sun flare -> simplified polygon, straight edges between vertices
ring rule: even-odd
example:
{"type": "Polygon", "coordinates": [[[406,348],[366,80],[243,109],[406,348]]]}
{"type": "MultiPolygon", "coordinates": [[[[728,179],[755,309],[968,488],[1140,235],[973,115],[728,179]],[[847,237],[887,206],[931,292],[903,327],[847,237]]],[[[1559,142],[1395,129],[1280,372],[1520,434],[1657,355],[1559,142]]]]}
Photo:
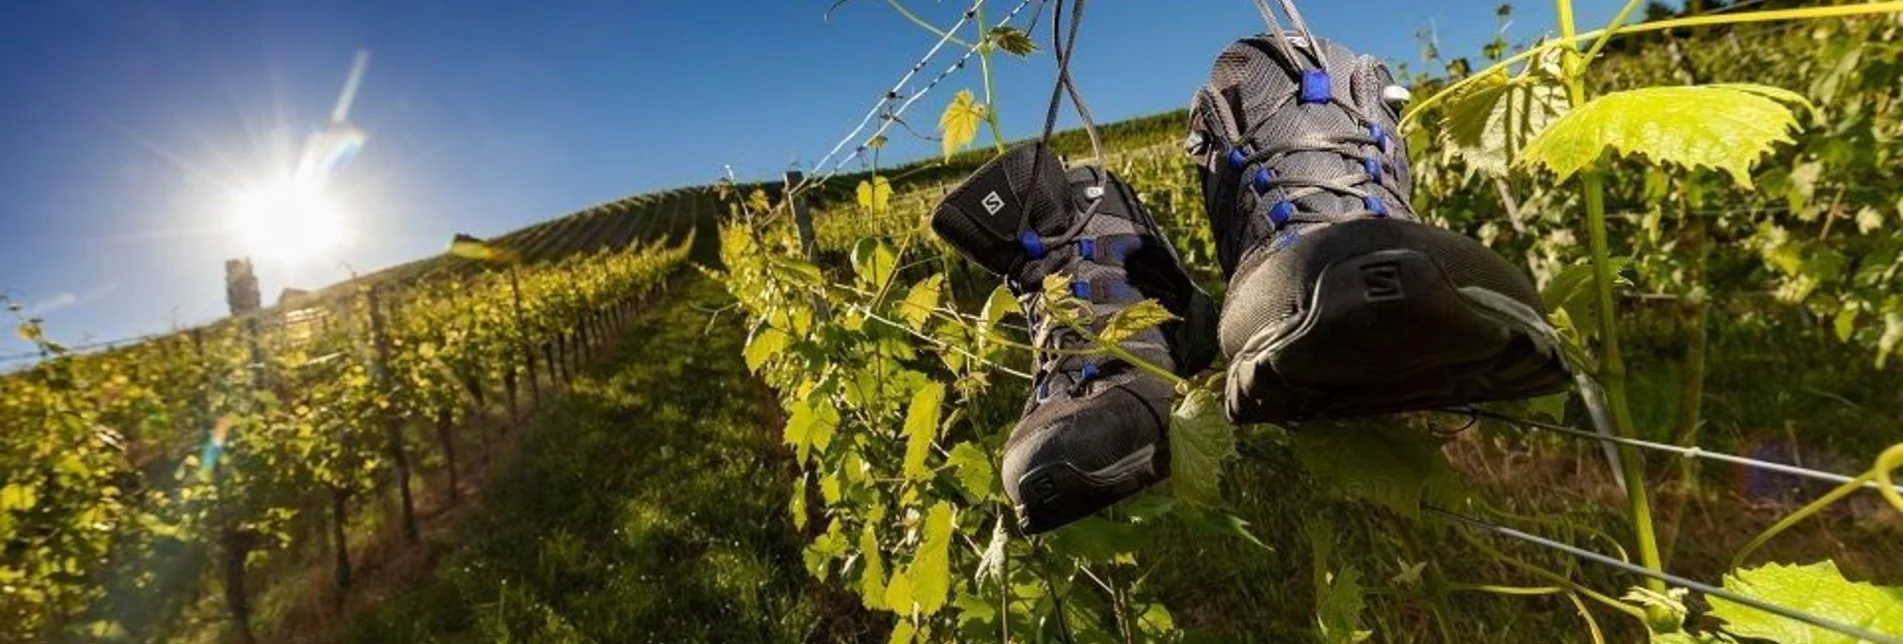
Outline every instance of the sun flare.
{"type": "Polygon", "coordinates": [[[319,187],[310,182],[285,179],[232,195],[230,212],[235,232],[245,251],[257,259],[290,263],[308,259],[342,245],[347,241],[347,227],[343,214],[319,187]]]}

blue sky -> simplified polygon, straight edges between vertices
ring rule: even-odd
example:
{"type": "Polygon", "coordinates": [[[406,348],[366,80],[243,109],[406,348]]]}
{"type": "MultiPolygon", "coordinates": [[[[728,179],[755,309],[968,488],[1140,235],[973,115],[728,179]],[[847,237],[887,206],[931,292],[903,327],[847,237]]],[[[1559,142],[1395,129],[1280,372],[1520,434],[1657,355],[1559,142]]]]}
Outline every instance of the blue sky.
{"type": "MultiPolygon", "coordinates": [[[[852,0],[824,19],[829,0],[758,0],[642,2],[282,1],[33,0],[0,5],[0,290],[47,321],[50,336],[71,343],[121,338],[214,319],[223,312],[222,260],[243,253],[228,222],[228,193],[285,171],[304,137],[325,121],[356,49],[368,49],[373,59],[350,119],[369,134],[365,149],[332,185],[350,217],[351,243],[318,260],[258,265],[267,301],[283,286],[318,287],[348,276],[346,265],[367,271],[441,251],[452,233],[496,234],[627,194],[711,181],[727,163],[743,178],[774,177],[791,162],[814,162],[934,40],[878,0],[852,0]]],[[[1182,107],[1226,42],[1263,27],[1246,0],[1100,0],[1092,4],[1073,72],[1101,121],[1182,107]]],[[[1361,50],[1419,66],[1418,32],[1433,28],[1446,55],[1472,55],[1494,32],[1493,3],[1471,0],[1309,1],[1306,18],[1317,31],[1361,50]]],[[[1029,136],[1039,123],[1052,72],[1051,57],[1042,52],[1027,60],[1008,60],[997,71],[998,106],[1008,136],[1029,136]]],[[[1517,6],[1510,36],[1523,42],[1553,29],[1550,3],[1517,6]]],[[[928,128],[956,88],[976,86],[976,73],[963,74],[920,103],[912,121],[928,128]]],[[[966,5],[962,0],[907,0],[925,18],[948,25],[966,5]]],[[[1583,0],[1582,28],[1603,23],[1619,6],[1613,0],[1583,0]]],[[[936,145],[895,137],[888,158],[930,154],[936,145]]],[[[6,333],[0,356],[30,348],[6,333]]],[[[1016,0],[988,0],[993,19],[1016,0]]]]}

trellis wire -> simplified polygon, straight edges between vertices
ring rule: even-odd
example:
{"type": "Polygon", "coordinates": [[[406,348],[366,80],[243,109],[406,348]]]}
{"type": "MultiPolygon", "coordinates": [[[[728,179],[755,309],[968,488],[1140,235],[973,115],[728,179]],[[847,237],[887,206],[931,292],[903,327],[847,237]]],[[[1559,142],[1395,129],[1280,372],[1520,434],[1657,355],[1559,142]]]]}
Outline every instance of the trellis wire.
{"type": "MultiPolygon", "coordinates": [[[[972,5],[951,28],[945,30],[933,47],[911,67],[889,91],[885,93],[854,129],[833,146],[831,150],[814,165],[815,172],[790,189],[788,193],[797,193],[820,186],[834,176],[847,164],[861,157],[870,146],[862,143],[851,153],[834,161],[834,157],[850,142],[858,138],[876,116],[881,124],[867,140],[883,136],[905,111],[949,76],[961,69],[984,46],[986,34],[980,34],[956,61],[917,91],[905,96],[895,109],[891,109],[893,101],[898,100],[906,86],[952,38],[953,34],[974,19],[985,0],[975,0],[972,5]]],[[[1030,4],[1032,0],[1021,1],[993,27],[1006,26],[1030,4]]]]}
{"type": "MultiPolygon", "coordinates": [[[[1688,448],[1645,440],[1606,435],[1557,424],[1524,419],[1479,409],[1446,410],[1447,411],[1505,422],[1527,428],[1550,431],[1571,437],[1626,445],[1669,453],[1686,458],[1701,458],[1777,472],[1841,485],[1854,482],[1856,478],[1840,474],[1706,450],[1695,447],[1688,448]]],[[[1880,491],[1884,486],[1874,481],[1867,481],[1861,487],[1880,491]]],[[[1898,492],[1903,494],[1903,486],[1892,486],[1898,492]]]]}
{"type": "Polygon", "coordinates": [[[1720,598],[1814,626],[1880,644],[1903,644],[1903,639],[1803,612],[1666,572],[1653,570],[1609,556],[1518,530],[1431,506],[1422,506],[1427,513],[1445,518],[1475,529],[1527,542],[1631,573],[1664,581],[1670,584],[1720,598]]]}
{"type": "MultiPolygon", "coordinates": [[[[829,161],[849,142],[856,138],[882,109],[898,96],[908,82],[952,39],[955,32],[970,22],[986,0],[974,0],[973,4],[961,17],[958,23],[943,32],[937,42],[915,63],[900,78],[872,107],[853,130],[839,140],[815,166],[816,169],[822,167],[829,161]]],[[[807,182],[803,181],[799,186],[803,187],[807,182]]]]}

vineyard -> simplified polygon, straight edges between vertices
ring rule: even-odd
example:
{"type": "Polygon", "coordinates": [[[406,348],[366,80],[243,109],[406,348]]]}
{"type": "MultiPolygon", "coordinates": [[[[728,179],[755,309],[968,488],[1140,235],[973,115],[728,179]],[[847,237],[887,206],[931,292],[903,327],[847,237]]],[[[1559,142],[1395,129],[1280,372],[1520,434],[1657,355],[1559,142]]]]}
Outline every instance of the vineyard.
{"type": "Polygon", "coordinates": [[[424,473],[440,478],[431,493],[452,505],[463,486],[458,474],[483,463],[608,345],[686,262],[699,226],[715,208],[708,192],[683,190],[611,204],[486,242],[460,243],[453,253],[371,275],[223,322],[97,353],[80,354],[41,336],[37,320],[23,319],[18,332],[39,345],[41,360],[0,380],[0,471],[5,473],[0,529],[7,555],[0,569],[0,641],[28,640],[58,632],[88,639],[143,637],[182,622],[228,613],[239,639],[249,640],[254,571],[281,577],[313,550],[323,550],[340,603],[352,583],[351,541],[379,521],[408,544],[419,541],[416,489],[424,473]],[[210,579],[224,591],[214,611],[202,584],[210,579]]]}
{"type": "MultiPolygon", "coordinates": [[[[1050,57],[1019,25],[1051,3],[975,3],[955,24],[918,33],[933,48],[829,155],[783,183],[734,180],[624,199],[355,280],[225,322],[98,353],[73,352],[21,322],[41,356],[0,382],[0,641],[26,640],[1351,642],[1903,642],[1903,263],[1903,92],[1903,5],[1756,1],[1713,11],[1628,5],[1605,31],[1578,30],[1564,0],[1554,41],[1490,44],[1483,59],[1444,59],[1428,45],[1405,123],[1416,208],[1429,223],[1477,238],[1534,277],[1579,388],[1558,396],[1394,416],[1233,427],[1223,419],[1219,375],[1181,378],[1169,432],[1170,479],[1106,511],[1043,535],[1018,535],[999,460],[1037,367],[1019,298],[932,233],[930,213],[960,180],[1011,145],[990,109],[990,69],[1050,57]],[[940,156],[885,168],[878,156],[906,108],[938,86],[940,156]],[[388,548],[423,553],[370,585],[354,565],[388,548]],[[419,506],[464,503],[471,517],[419,529],[419,506]]],[[[1225,285],[1196,167],[1184,153],[1185,111],[1051,135],[1047,143],[1074,163],[1093,156],[1135,188],[1203,287],[1220,297],[1225,285]]],[[[1115,357],[1144,322],[1094,321],[1060,283],[1044,295],[1084,314],[1066,321],[1092,341],[1081,355],[1115,357]]]]}

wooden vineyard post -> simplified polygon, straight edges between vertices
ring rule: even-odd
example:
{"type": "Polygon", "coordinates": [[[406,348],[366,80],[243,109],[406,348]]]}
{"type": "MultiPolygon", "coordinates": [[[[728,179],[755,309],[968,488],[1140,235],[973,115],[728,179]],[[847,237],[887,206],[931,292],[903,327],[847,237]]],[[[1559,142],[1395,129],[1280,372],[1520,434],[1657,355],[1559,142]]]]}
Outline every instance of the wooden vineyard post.
{"type": "Polygon", "coordinates": [[[784,175],[784,199],[795,223],[800,247],[805,259],[810,262],[815,260],[816,252],[816,239],[810,212],[800,207],[799,199],[792,191],[792,187],[798,185],[803,179],[803,174],[796,170],[789,170],[784,175]]]}
{"type": "MultiPolygon", "coordinates": [[[[223,557],[221,562],[225,598],[236,640],[248,644],[255,641],[249,625],[250,609],[246,587],[245,563],[254,540],[251,534],[240,527],[237,520],[231,516],[231,498],[225,496],[223,454],[213,454],[214,462],[210,464],[214,485],[219,490],[220,542],[223,557]]],[[[261,306],[261,295],[252,264],[248,259],[232,259],[225,262],[227,305],[232,318],[238,321],[247,349],[246,369],[251,373],[253,387],[261,385],[262,356],[257,340],[257,312],[261,306]]],[[[213,441],[219,441],[220,429],[213,429],[213,441]]]]}
{"type": "Polygon", "coordinates": [[[514,264],[510,264],[508,268],[514,313],[516,319],[519,343],[526,366],[526,374],[533,405],[539,409],[541,404],[534,352],[529,341],[526,320],[523,312],[518,273],[514,264]]]}
{"type": "MultiPolygon", "coordinates": [[[[791,189],[803,180],[803,174],[796,170],[788,170],[784,176],[784,188],[783,199],[788,207],[796,226],[799,242],[803,256],[810,263],[816,262],[817,248],[811,213],[802,207],[797,194],[791,189]]],[[[821,320],[829,319],[830,313],[827,304],[821,297],[815,294],[812,298],[813,311],[816,317],[821,320]]]]}
{"type": "MultiPolygon", "coordinates": [[[[410,467],[403,439],[400,419],[387,411],[381,415],[387,440],[387,448],[396,470],[395,476],[401,503],[403,534],[408,543],[416,545],[420,540],[409,481],[410,467]]],[[[379,295],[380,287],[372,287],[367,294],[375,361],[372,366],[371,372],[379,390],[387,395],[395,391],[389,375],[389,342],[379,295]]]]}

